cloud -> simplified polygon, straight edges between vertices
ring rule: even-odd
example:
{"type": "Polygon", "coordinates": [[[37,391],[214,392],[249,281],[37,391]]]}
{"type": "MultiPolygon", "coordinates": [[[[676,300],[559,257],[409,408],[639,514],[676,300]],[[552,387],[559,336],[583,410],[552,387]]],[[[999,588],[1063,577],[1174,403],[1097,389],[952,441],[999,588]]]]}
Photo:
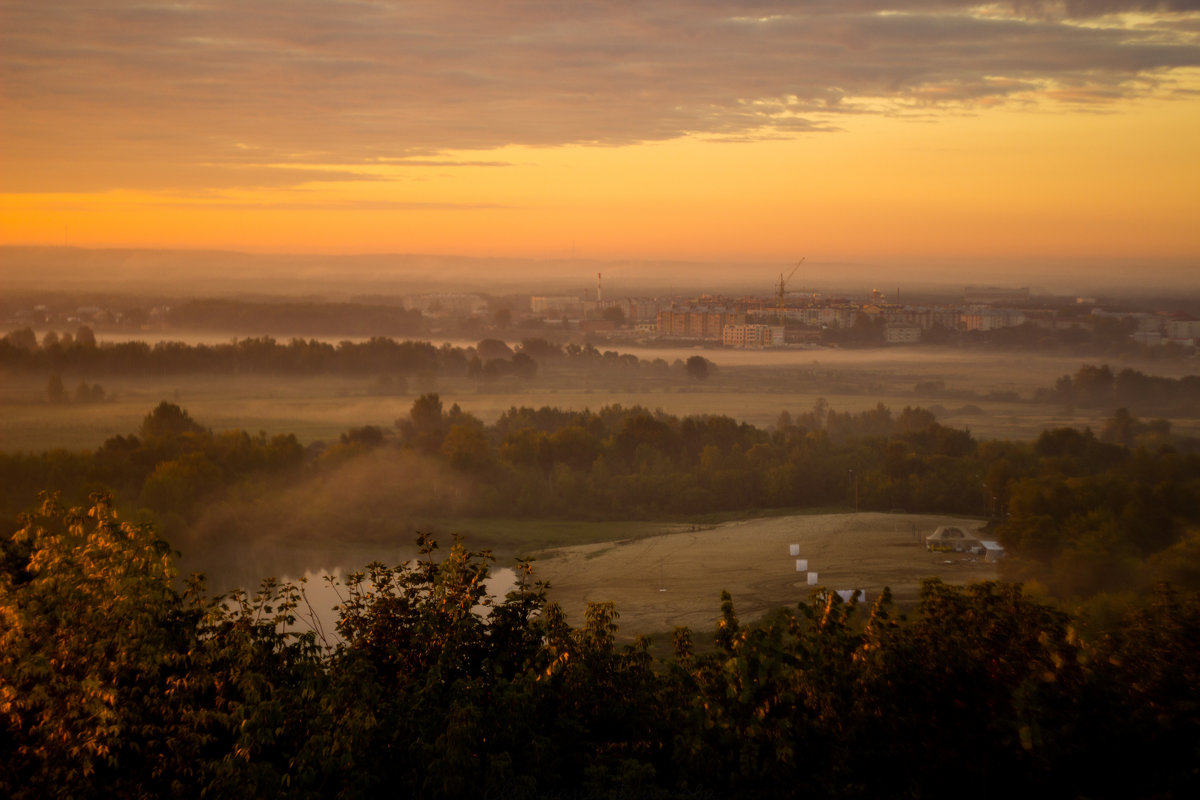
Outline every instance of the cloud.
{"type": "Polygon", "coordinates": [[[342,212],[436,210],[440,211],[471,210],[491,210],[509,208],[513,206],[491,203],[425,202],[347,200],[319,200],[311,202],[246,202],[215,197],[199,199],[193,202],[163,202],[153,204],[159,207],[181,208],[191,210],[238,211],[248,210],[342,212]]]}
{"type": "Polygon", "coordinates": [[[1018,0],[1011,5],[1021,11],[1031,10],[1046,15],[1060,15],[1066,18],[1077,19],[1086,19],[1113,14],[1167,12],[1186,12],[1200,10],[1200,1],[1196,0],[1018,0]]]}
{"type": "Polygon", "coordinates": [[[1170,82],[1173,70],[1200,66],[1200,1],[1060,0],[971,3],[952,0],[792,0],[606,0],[579,3],[343,0],[188,0],[156,5],[141,1],[6,0],[0,25],[0,190],[92,190],[122,186],[256,186],[329,179],[359,180],[354,168],[378,163],[455,165],[439,155],[451,151],[579,143],[618,145],[694,134],[733,142],[836,129],[838,116],[1009,102],[1101,103],[1145,93],[1170,82]],[[341,175],[263,170],[268,165],[342,165],[341,175]]]}
{"type": "Polygon", "coordinates": [[[82,159],[75,160],[59,159],[53,160],[15,159],[4,164],[4,175],[0,179],[0,188],[11,193],[61,193],[106,191],[120,189],[164,190],[203,193],[226,187],[261,189],[288,187],[309,183],[326,182],[379,181],[378,175],[343,169],[316,169],[297,166],[274,166],[232,163],[220,164],[200,164],[183,161],[171,162],[166,160],[142,161],[130,156],[118,159],[110,155],[102,160],[82,159]]]}

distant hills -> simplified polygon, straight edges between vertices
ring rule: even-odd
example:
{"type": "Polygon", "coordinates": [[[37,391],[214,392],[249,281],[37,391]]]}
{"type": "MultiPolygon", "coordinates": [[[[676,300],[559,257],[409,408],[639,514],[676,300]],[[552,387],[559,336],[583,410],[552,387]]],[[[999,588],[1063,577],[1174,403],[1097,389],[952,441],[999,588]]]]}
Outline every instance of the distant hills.
{"type": "MultiPolygon", "coordinates": [[[[488,258],[427,254],[257,254],[234,251],[13,246],[0,246],[0,287],[9,292],[17,290],[113,292],[169,296],[287,295],[343,300],[365,293],[378,296],[436,292],[595,294],[598,273],[603,275],[604,296],[719,293],[772,296],[781,271],[787,271],[796,262],[760,263],[508,258],[488,258]]],[[[1029,286],[1034,294],[1074,295],[1115,294],[1171,298],[1194,293],[1198,264],[1188,261],[1152,264],[1082,261],[1053,264],[1013,263],[999,259],[972,261],[843,263],[811,258],[791,281],[790,290],[854,295],[877,287],[886,293],[903,290],[905,295],[961,295],[964,285],[981,283],[1006,287],[1029,286]]]]}

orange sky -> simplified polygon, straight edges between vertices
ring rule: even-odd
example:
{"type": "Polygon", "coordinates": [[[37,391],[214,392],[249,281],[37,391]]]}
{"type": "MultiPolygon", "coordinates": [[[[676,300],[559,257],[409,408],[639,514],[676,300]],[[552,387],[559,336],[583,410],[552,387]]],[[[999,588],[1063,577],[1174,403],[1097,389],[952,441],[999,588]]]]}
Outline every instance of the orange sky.
{"type": "MultiPolygon", "coordinates": [[[[1193,230],[1200,203],[1200,49],[1195,12],[1069,17],[1049,3],[1044,14],[956,2],[805,4],[761,2],[752,21],[734,13],[748,4],[716,3],[703,19],[683,2],[650,2],[633,10],[546,10],[543,4],[515,2],[503,18],[412,4],[396,11],[309,1],[295,14],[272,2],[250,3],[257,13],[239,14],[235,3],[183,3],[157,14],[131,2],[121,18],[80,5],[81,23],[67,27],[41,3],[8,1],[0,24],[3,82],[0,163],[0,244],[239,249],[274,252],[413,252],[515,257],[788,262],[803,254],[818,262],[854,261],[1119,259],[1200,261],[1200,237],[1193,230]]],[[[1104,3],[1132,11],[1159,3],[1104,3]]]]}

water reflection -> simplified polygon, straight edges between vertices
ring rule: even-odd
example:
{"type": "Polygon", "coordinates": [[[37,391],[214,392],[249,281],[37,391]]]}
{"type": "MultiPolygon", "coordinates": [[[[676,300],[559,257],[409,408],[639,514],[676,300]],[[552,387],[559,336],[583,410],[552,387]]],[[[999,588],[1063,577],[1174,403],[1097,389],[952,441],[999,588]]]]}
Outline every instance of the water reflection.
{"type": "MultiPolygon", "coordinates": [[[[316,632],[319,640],[331,646],[341,641],[337,633],[338,608],[347,598],[349,593],[343,581],[343,573],[340,568],[333,571],[306,571],[303,576],[303,590],[304,600],[297,612],[295,630],[305,632],[310,630],[316,632]]],[[[511,567],[492,568],[485,584],[487,594],[499,602],[516,587],[516,573],[511,567]]],[[[284,579],[299,583],[296,579],[284,579]]]]}

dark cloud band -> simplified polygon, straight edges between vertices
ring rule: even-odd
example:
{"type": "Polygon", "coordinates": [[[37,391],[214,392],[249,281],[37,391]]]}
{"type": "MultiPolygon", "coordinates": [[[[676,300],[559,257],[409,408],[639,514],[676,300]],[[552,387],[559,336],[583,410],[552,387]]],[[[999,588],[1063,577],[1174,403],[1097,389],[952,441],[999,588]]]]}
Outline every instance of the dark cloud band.
{"type": "MultiPolygon", "coordinates": [[[[1073,0],[987,4],[934,0],[693,1],[657,0],[565,3],[377,2],[370,0],[188,0],[158,5],[137,1],[3,0],[0,32],[1,158],[25,165],[0,178],[0,188],[29,190],[42,180],[83,190],[116,185],[123,164],[129,182],[238,185],[250,174],[233,167],[255,165],[366,165],[388,160],[415,164],[452,150],[590,143],[613,145],[699,134],[734,141],[837,128],[837,115],[1038,98],[1100,103],[1161,87],[1177,69],[1200,66],[1199,0],[1073,0]],[[152,181],[138,166],[146,162],[185,165],[152,181]],[[1134,22],[1104,22],[1116,13],[1136,13],[1134,22]]],[[[273,183],[285,173],[257,171],[257,179],[273,183]]]]}

